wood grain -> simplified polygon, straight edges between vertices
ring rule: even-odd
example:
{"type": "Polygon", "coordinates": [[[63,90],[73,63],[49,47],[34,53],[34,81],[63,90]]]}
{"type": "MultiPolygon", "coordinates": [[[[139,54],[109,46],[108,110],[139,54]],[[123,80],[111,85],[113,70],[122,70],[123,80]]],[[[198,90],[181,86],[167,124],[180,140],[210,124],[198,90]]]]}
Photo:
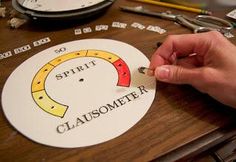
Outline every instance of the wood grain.
{"type": "MultiPolygon", "coordinates": [[[[182,158],[188,155],[189,156],[215,142],[217,140],[211,135],[217,132],[222,136],[217,139],[229,136],[224,136],[232,132],[236,128],[225,129],[234,122],[235,114],[234,110],[219,103],[208,96],[199,92],[190,86],[184,85],[173,85],[157,82],[157,91],[154,102],[145,116],[134,126],[128,131],[122,135],[114,139],[104,143],[89,147],[69,149],[64,149],[45,146],[34,142],[25,137],[9,124],[3,113],[2,107],[0,110],[0,161],[103,161],[140,161],[163,160],[163,156],[175,157],[182,158]],[[205,143],[200,140],[207,136],[208,140],[205,143]],[[197,148],[190,151],[193,148],[197,148]]],[[[11,51],[16,48],[29,44],[37,40],[47,37],[51,39],[50,43],[38,47],[34,47],[29,51],[0,60],[0,85],[1,93],[5,82],[11,73],[22,63],[27,59],[41,51],[54,45],[74,40],[89,38],[104,38],[117,40],[125,42],[137,48],[141,51],[150,59],[156,48],[156,42],[162,42],[168,35],[175,34],[182,34],[191,33],[190,30],[175,24],[170,21],[128,13],[121,12],[118,7],[122,5],[134,6],[141,5],[140,3],[123,0],[117,0],[113,5],[106,13],[88,21],[80,22],[79,21],[43,24],[29,22],[18,29],[10,29],[7,25],[8,17],[0,19],[0,53],[11,51]],[[109,25],[108,31],[95,32],[79,35],[74,35],[74,28],[94,27],[100,24],[105,24],[109,25]],[[151,25],[157,25],[168,31],[162,35],[145,30],[141,30],[130,27],[133,22],[138,22],[146,26],[151,25]],[[128,24],[127,29],[110,28],[113,21],[123,22],[128,24]]],[[[141,4],[146,7],[158,11],[165,11],[171,9],[148,5],[141,4]]],[[[222,18],[232,9],[228,8],[223,11],[217,11],[213,13],[222,18]]],[[[195,14],[176,10],[171,10],[172,12],[186,14],[190,16],[195,16],[195,14]]],[[[2,3],[10,9],[11,1],[5,1],[2,3]]],[[[236,39],[232,38],[229,40],[236,44],[236,39]]],[[[8,99],[11,100],[11,95],[8,99]]]]}

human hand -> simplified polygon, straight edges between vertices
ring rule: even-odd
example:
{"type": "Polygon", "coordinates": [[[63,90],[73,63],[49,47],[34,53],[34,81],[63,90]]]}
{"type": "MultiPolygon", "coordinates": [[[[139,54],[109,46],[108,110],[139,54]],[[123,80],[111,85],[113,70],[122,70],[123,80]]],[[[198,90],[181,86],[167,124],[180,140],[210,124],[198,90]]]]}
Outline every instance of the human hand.
{"type": "Polygon", "coordinates": [[[218,32],[214,31],[211,32],[195,34],[175,35],[169,36],[157,50],[152,57],[151,62],[149,68],[155,70],[154,73],[155,77],[160,81],[177,84],[187,84],[191,85],[200,91],[208,94],[217,100],[229,106],[236,108],[236,47],[225,38],[218,32]]]}

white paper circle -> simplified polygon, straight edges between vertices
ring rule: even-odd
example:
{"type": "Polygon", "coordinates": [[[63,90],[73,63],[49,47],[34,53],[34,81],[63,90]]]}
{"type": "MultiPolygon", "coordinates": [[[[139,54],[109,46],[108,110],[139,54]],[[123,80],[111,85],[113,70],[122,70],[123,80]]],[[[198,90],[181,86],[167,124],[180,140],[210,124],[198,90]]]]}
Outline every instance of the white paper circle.
{"type": "Polygon", "coordinates": [[[56,12],[68,11],[82,9],[96,5],[104,1],[105,0],[66,0],[68,1],[62,0],[23,0],[23,1],[21,0],[20,4],[25,8],[37,11],[56,12]]]}
{"type": "Polygon", "coordinates": [[[137,69],[141,66],[149,66],[149,61],[142,52],[131,46],[125,43],[117,41],[105,39],[87,39],[69,42],[52,47],[41,52],[28,59],[23,63],[11,74],[3,88],[2,99],[2,105],[4,113],[11,124],[20,132],[30,139],[39,143],[51,146],[66,148],[80,147],[92,145],[110,140],[124,133],[137,123],[143,117],[150,107],[154,99],[155,95],[156,83],[155,78],[140,74],[137,69]]]}

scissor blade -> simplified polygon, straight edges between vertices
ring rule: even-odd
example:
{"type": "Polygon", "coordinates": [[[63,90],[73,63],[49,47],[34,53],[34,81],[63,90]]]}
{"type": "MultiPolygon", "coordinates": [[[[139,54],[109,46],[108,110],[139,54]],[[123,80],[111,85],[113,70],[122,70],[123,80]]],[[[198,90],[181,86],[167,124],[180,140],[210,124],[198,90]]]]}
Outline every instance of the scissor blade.
{"type": "Polygon", "coordinates": [[[176,19],[176,15],[170,14],[163,12],[155,12],[145,9],[141,6],[133,7],[124,6],[120,6],[121,10],[135,13],[149,16],[152,16],[165,19],[175,21],[176,19]]]}

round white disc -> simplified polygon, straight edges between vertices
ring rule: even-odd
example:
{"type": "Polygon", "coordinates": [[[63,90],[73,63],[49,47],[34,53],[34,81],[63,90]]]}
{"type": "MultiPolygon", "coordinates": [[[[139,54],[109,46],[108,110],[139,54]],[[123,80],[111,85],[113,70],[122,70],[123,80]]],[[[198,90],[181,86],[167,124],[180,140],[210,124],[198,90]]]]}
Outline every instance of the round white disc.
{"type": "Polygon", "coordinates": [[[144,75],[138,72],[139,66],[149,66],[149,61],[142,52],[131,46],[125,43],[117,41],[105,39],[84,39],[60,44],[45,50],[35,55],[24,62],[11,74],[4,86],[2,96],[2,104],[3,110],[8,120],[16,129],[27,137],[39,143],[51,146],[67,148],[80,147],[92,145],[110,140],[124,133],[137,123],[143,117],[150,107],[155,96],[156,84],[155,78],[144,75]]]}
{"type": "Polygon", "coordinates": [[[21,0],[20,4],[24,7],[32,10],[46,12],[58,12],[76,10],[81,9],[93,6],[101,2],[106,1],[104,0],[65,0],[67,1],[63,0],[21,0]]]}

